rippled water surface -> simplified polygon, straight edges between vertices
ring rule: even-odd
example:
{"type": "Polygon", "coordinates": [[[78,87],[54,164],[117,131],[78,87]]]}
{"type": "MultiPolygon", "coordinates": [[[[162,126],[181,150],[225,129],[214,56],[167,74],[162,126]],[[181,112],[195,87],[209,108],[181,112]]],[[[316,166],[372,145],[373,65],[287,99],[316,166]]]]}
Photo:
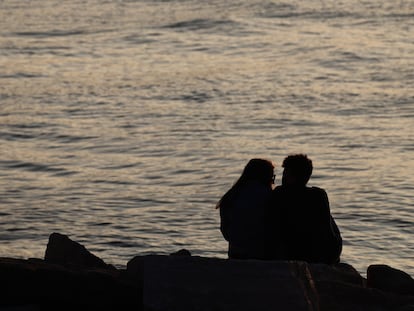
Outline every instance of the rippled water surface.
{"type": "Polygon", "coordinates": [[[304,152],[313,159],[315,168],[311,184],[325,188],[329,194],[332,212],[342,232],[345,244],[342,258],[363,273],[371,263],[385,263],[414,274],[414,209],[414,1],[268,1],[250,0],[211,1],[189,0],[106,1],[102,0],[72,1],[22,1],[4,0],[0,5],[0,256],[43,257],[49,234],[55,231],[67,234],[109,263],[122,266],[135,255],[153,253],[165,254],[187,247],[194,255],[226,257],[226,244],[218,230],[219,218],[214,204],[237,178],[250,157],[264,157],[276,162],[279,181],[281,160],[289,153],[304,152]]]}

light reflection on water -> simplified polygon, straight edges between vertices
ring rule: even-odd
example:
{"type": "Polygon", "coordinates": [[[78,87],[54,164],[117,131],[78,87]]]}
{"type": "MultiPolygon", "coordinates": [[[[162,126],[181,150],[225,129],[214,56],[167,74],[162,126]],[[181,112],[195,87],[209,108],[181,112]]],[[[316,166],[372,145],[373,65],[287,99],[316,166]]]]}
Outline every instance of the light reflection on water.
{"type": "Polygon", "coordinates": [[[0,136],[2,147],[0,151],[0,256],[43,257],[49,233],[55,231],[67,234],[108,262],[122,266],[136,254],[173,252],[185,247],[196,255],[226,257],[226,245],[218,230],[218,214],[214,209],[215,203],[237,178],[248,159],[255,157],[269,158],[276,163],[279,183],[283,157],[292,152],[305,152],[315,161],[313,184],[325,188],[329,194],[332,210],[343,233],[345,244],[343,259],[363,272],[370,263],[386,263],[414,274],[412,263],[414,245],[410,233],[413,222],[414,152],[413,132],[414,102],[412,67],[414,40],[411,35],[413,2],[388,3],[332,2],[294,1],[288,5],[258,1],[203,2],[193,1],[158,1],[103,2],[99,0],[63,2],[57,6],[52,1],[43,0],[27,6],[4,0],[0,5],[0,136]]]}

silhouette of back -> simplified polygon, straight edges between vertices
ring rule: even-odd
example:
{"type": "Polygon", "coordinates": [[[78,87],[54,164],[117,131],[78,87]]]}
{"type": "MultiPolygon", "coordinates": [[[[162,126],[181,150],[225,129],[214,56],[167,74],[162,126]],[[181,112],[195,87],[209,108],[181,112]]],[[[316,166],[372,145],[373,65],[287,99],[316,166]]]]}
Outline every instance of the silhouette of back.
{"type": "Polygon", "coordinates": [[[292,189],[285,187],[277,187],[274,191],[272,198],[271,208],[268,215],[268,219],[272,220],[271,245],[269,255],[271,259],[279,259],[302,260],[310,262],[318,262],[331,263],[339,261],[342,246],[339,231],[330,213],[328,200],[325,190],[314,187],[311,188],[307,187],[292,189]]]}
{"type": "Polygon", "coordinates": [[[266,247],[268,259],[275,259],[301,260],[311,262],[331,263],[338,262],[342,249],[342,241],[339,230],[330,212],[328,197],[323,189],[315,187],[307,187],[306,184],[312,171],[312,163],[305,155],[295,155],[293,159],[288,157],[284,162],[285,168],[281,186],[276,187],[273,192],[271,202],[268,207],[266,221],[267,235],[266,247]],[[300,173],[295,172],[296,168],[300,172],[308,170],[306,174],[299,176],[300,173]],[[301,164],[307,169],[300,169],[301,164]]]}
{"type": "Polygon", "coordinates": [[[251,159],[246,166],[242,174],[236,183],[225,194],[220,200],[217,205],[220,210],[220,216],[221,222],[220,229],[224,237],[229,243],[228,253],[229,258],[246,259],[265,259],[265,236],[264,224],[266,206],[272,194],[273,174],[273,164],[269,161],[262,159],[251,159]]]}

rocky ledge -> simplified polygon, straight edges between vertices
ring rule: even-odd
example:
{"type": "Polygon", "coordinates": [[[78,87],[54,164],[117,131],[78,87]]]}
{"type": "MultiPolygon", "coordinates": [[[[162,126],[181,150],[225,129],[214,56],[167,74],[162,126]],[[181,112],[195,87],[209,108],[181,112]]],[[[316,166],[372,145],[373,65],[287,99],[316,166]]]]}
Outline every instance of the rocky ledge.
{"type": "Polygon", "coordinates": [[[182,311],[191,310],[207,311],[214,310],[251,310],[334,311],[380,310],[405,311],[414,310],[414,280],[404,272],[385,265],[372,265],[368,268],[366,280],[352,266],[343,263],[335,265],[313,264],[295,261],[230,260],[192,256],[188,251],[182,250],[169,256],[161,255],[137,256],[128,262],[126,269],[117,269],[89,252],[85,247],[61,234],[53,233],[49,239],[44,259],[27,259],[0,258],[1,293],[0,310],[142,310],[155,311],[178,310],[182,311]]]}

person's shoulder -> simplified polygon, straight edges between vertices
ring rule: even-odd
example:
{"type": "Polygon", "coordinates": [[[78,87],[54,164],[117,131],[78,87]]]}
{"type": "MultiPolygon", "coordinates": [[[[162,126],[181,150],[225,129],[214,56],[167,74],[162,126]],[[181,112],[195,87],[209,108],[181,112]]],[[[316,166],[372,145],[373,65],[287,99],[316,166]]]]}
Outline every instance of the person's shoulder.
{"type": "Polygon", "coordinates": [[[272,191],[272,195],[275,196],[276,196],[284,191],[284,186],[283,188],[280,184],[280,186],[276,186],[272,191]]]}
{"type": "Polygon", "coordinates": [[[282,190],[284,188],[280,185],[278,186],[276,186],[273,190],[273,192],[277,192],[282,190]]]}
{"type": "Polygon", "coordinates": [[[328,198],[327,192],[322,188],[316,187],[308,187],[308,191],[311,193],[312,197],[317,198],[323,198],[325,200],[329,199],[328,198]]]}
{"type": "Polygon", "coordinates": [[[322,188],[314,186],[310,187],[308,187],[309,190],[316,193],[326,193],[326,191],[322,188]]]}
{"type": "Polygon", "coordinates": [[[282,188],[281,186],[277,186],[274,188],[273,189],[271,193],[271,197],[270,195],[271,200],[278,200],[276,199],[280,196],[282,188]]]}
{"type": "Polygon", "coordinates": [[[250,182],[243,185],[243,186],[240,190],[239,194],[240,198],[245,199],[249,197],[253,198],[256,197],[270,196],[272,192],[272,188],[261,183],[255,182],[250,182]]]}

